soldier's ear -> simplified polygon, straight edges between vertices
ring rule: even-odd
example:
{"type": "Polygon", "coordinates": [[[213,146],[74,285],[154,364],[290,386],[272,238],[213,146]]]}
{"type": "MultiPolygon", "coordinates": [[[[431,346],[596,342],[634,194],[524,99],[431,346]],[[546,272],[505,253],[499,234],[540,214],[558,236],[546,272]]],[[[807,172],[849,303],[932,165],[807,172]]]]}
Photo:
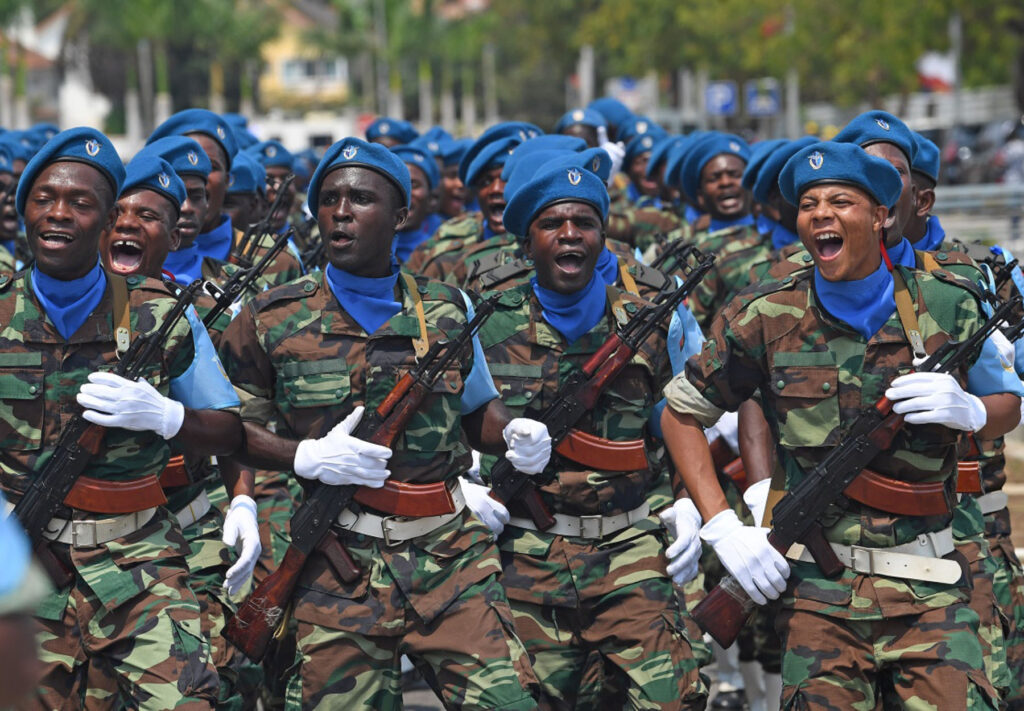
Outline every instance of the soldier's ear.
{"type": "Polygon", "coordinates": [[[887,231],[891,229],[895,226],[896,218],[895,211],[890,212],[886,206],[880,205],[876,205],[874,212],[874,217],[872,221],[872,228],[874,232],[887,231]]]}
{"type": "Polygon", "coordinates": [[[168,242],[169,246],[169,251],[177,251],[180,247],[181,242],[180,231],[176,225],[169,232],[169,238],[168,242]]]}
{"type": "Polygon", "coordinates": [[[928,188],[918,188],[916,198],[916,215],[923,218],[929,214],[935,203],[936,198],[934,189],[928,188]]]}
{"type": "Polygon", "coordinates": [[[409,211],[409,207],[401,206],[395,213],[395,230],[398,231],[402,229],[408,219],[409,211]]]}

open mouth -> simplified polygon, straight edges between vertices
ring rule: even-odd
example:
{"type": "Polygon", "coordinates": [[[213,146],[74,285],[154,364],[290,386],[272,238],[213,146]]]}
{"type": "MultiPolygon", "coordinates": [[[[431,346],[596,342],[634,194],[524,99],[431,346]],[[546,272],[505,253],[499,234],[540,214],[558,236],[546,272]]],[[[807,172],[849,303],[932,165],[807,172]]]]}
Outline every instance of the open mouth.
{"type": "Polygon", "coordinates": [[[718,202],[719,210],[724,213],[734,211],[742,207],[742,195],[739,193],[728,193],[719,196],[717,202],[718,202]]]}
{"type": "Polygon", "coordinates": [[[40,245],[48,249],[63,249],[72,243],[75,239],[70,234],[52,231],[40,233],[38,241],[40,245]]]}
{"type": "Polygon", "coordinates": [[[138,270],[141,265],[144,254],[143,244],[137,240],[129,239],[117,239],[110,245],[110,266],[112,271],[121,274],[130,274],[138,270]]]}
{"type": "Polygon", "coordinates": [[[586,260],[586,256],[584,252],[577,250],[566,250],[555,257],[554,261],[559,270],[568,276],[575,276],[581,273],[586,260]]]}
{"type": "Polygon", "coordinates": [[[506,204],[504,200],[488,202],[486,207],[488,219],[493,223],[500,224],[503,222],[503,215],[506,204]]]}
{"type": "Polygon", "coordinates": [[[330,236],[330,243],[333,249],[339,250],[347,248],[353,244],[355,240],[351,235],[343,232],[333,232],[330,236]]]}
{"type": "Polygon", "coordinates": [[[824,232],[815,236],[815,247],[818,254],[825,261],[831,260],[837,257],[842,251],[844,244],[844,240],[838,233],[832,232],[824,232]]]}

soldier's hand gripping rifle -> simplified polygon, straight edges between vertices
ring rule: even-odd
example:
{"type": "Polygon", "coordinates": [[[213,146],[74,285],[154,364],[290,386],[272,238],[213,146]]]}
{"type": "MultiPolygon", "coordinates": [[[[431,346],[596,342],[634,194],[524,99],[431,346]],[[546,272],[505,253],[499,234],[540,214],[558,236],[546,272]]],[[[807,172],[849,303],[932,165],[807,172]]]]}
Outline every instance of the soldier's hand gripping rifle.
{"type": "Polygon", "coordinates": [[[207,328],[211,327],[224,312],[228,309],[260,278],[280,252],[284,249],[292,235],[294,227],[290,229],[275,238],[273,245],[262,255],[257,263],[251,266],[238,268],[232,276],[222,285],[218,285],[212,282],[206,282],[203,287],[207,294],[213,297],[216,303],[203,319],[203,323],[207,328]]]}
{"type": "MultiPolygon", "coordinates": [[[[888,450],[904,422],[904,415],[892,412],[892,402],[883,396],[872,406],[862,411],[838,445],[774,506],[768,542],[783,555],[796,542],[804,544],[823,574],[833,578],[842,572],[843,566],[826,540],[819,520],[831,504],[843,502],[846,490],[879,453],[888,450]]],[[[693,619],[723,647],[731,646],[754,606],[738,581],[727,575],[693,610],[693,619]]],[[[1019,296],[1000,306],[978,330],[962,342],[948,341],[918,367],[918,372],[951,373],[963,367],[982,347],[985,341],[1021,302],[1019,296]]]]}
{"type": "MultiPolygon", "coordinates": [[[[643,307],[636,315],[623,325],[585,362],[580,370],[572,373],[560,388],[553,401],[537,419],[548,427],[553,448],[565,454],[564,447],[576,442],[583,448],[595,445],[594,438],[573,429],[587,411],[593,409],[601,393],[619,375],[654,329],[668,320],[681,302],[690,294],[714,263],[714,255],[703,255],[691,248],[695,262],[681,285],[654,304],[643,307]]],[[[506,505],[514,501],[522,504],[539,530],[549,529],[555,521],[529,476],[516,470],[506,458],[501,457],[492,468],[490,474],[491,496],[506,505]]]]}
{"type": "MultiPolygon", "coordinates": [[[[260,660],[281,620],[309,555],[318,548],[341,579],[352,583],[362,572],[338,539],[329,533],[331,526],[350,503],[358,487],[350,485],[337,486],[315,483],[290,521],[291,541],[278,568],[256,587],[225,626],[224,636],[251,659],[260,660]]],[[[436,342],[413,370],[402,377],[376,410],[365,413],[351,436],[383,446],[391,447],[446,369],[465,355],[474,336],[494,311],[495,297],[478,305],[474,317],[454,340],[436,342]]]]}
{"type": "MultiPolygon", "coordinates": [[[[99,451],[106,428],[89,422],[81,414],[75,414],[61,431],[51,456],[41,470],[36,473],[29,487],[14,508],[13,512],[30,538],[39,559],[57,584],[67,584],[69,576],[47,547],[47,542],[43,534],[49,522],[57,512],[79,478],[99,451]]],[[[197,280],[180,292],[176,302],[157,331],[136,337],[111,372],[130,380],[138,380],[154,359],[163,352],[167,338],[180,319],[185,315],[201,285],[201,281],[197,280]]]]}
{"type": "Polygon", "coordinates": [[[265,235],[270,233],[270,224],[274,214],[281,206],[288,194],[288,188],[295,178],[295,174],[289,174],[281,183],[274,200],[262,218],[258,221],[249,225],[244,232],[238,243],[229,255],[228,262],[247,268],[252,267],[255,256],[260,244],[260,239],[265,235]]]}

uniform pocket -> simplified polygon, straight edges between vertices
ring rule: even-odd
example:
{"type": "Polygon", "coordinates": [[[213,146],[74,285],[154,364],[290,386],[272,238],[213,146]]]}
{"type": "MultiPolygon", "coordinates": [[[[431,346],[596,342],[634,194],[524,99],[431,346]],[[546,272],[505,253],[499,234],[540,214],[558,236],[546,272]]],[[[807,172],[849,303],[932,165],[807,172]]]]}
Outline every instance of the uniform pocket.
{"type": "Polygon", "coordinates": [[[351,394],[351,381],[346,361],[342,357],[326,360],[289,362],[280,366],[281,387],[283,398],[291,408],[335,406],[342,403],[351,394]]]}
{"type": "Polygon", "coordinates": [[[0,355],[4,357],[0,362],[0,448],[8,450],[21,451],[35,450],[41,448],[44,413],[44,369],[25,366],[41,366],[41,353],[11,353],[0,355]]]}
{"type": "Polygon", "coordinates": [[[837,445],[839,440],[840,415],[838,394],[839,372],[837,367],[818,367],[789,366],[772,368],[770,386],[776,401],[780,444],[789,447],[820,447],[837,445]]]}
{"type": "Polygon", "coordinates": [[[501,399],[504,404],[520,413],[527,408],[541,408],[541,393],[543,385],[543,371],[541,365],[531,364],[494,363],[487,365],[497,388],[501,399]]]}

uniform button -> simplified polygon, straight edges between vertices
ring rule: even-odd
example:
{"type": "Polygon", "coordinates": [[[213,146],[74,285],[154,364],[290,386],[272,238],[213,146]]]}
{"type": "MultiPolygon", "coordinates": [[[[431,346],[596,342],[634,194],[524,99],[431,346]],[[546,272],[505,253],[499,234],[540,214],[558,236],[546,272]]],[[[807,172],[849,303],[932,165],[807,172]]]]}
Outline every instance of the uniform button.
{"type": "Polygon", "coordinates": [[[940,261],[945,261],[948,257],[947,253],[941,251],[936,253],[936,259],[940,261]]]}
{"type": "Polygon", "coordinates": [[[783,389],[785,385],[786,384],[784,380],[781,379],[776,382],[777,389],[783,389]]]}
{"type": "Polygon", "coordinates": [[[637,311],[637,305],[631,302],[624,305],[627,312],[633,313],[637,311]]]}
{"type": "Polygon", "coordinates": [[[32,384],[29,388],[29,392],[32,393],[36,393],[38,390],[38,386],[32,384]]]}
{"type": "Polygon", "coordinates": [[[533,395],[533,392],[527,391],[524,396],[526,400],[532,399],[533,395]]]}
{"type": "Polygon", "coordinates": [[[428,290],[426,286],[420,286],[419,285],[418,290],[420,294],[425,295],[427,294],[428,290]]]}
{"type": "Polygon", "coordinates": [[[788,284],[793,281],[793,280],[792,276],[786,276],[781,283],[788,284]]]}
{"type": "Polygon", "coordinates": [[[810,263],[813,259],[811,255],[809,254],[805,254],[802,256],[802,260],[806,263],[810,263]]]}
{"type": "Polygon", "coordinates": [[[822,386],[823,391],[826,392],[830,391],[832,385],[828,382],[824,382],[822,386]]]}
{"type": "Polygon", "coordinates": [[[304,291],[308,293],[312,292],[316,288],[314,284],[310,282],[311,283],[306,283],[303,288],[304,288],[304,291]]]}
{"type": "Polygon", "coordinates": [[[344,390],[340,389],[339,389],[335,391],[335,397],[339,397],[340,398],[344,396],[344,390]]]}
{"type": "Polygon", "coordinates": [[[126,282],[130,285],[136,285],[140,282],[138,278],[134,276],[129,276],[131,277],[126,278],[126,282]]]}

